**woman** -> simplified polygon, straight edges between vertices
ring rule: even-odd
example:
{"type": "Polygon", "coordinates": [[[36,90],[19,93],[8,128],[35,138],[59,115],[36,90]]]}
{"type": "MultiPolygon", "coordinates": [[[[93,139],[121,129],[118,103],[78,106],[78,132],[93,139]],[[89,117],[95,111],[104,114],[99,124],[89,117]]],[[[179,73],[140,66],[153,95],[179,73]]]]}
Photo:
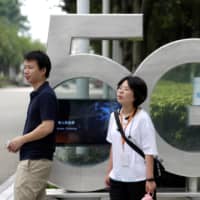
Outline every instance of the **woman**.
{"type": "Polygon", "coordinates": [[[119,111],[119,118],[125,133],[126,137],[140,148],[142,149],[145,155],[145,160],[126,143],[118,130],[114,115],[114,113],[111,114],[107,136],[107,141],[111,144],[108,168],[105,180],[106,185],[110,187],[110,200],[140,200],[147,193],[155,194],[156,185],[153,174],[153,156],[157,154],[157,150],[155,136],[155,129],[149,116],[140,106],[145,100],[147,96],[147,87],[145,82],[141,78],[134,76],[128,76],[119,81],[117,91],[117,101],[121,104],[121,108],[119,111]]]}

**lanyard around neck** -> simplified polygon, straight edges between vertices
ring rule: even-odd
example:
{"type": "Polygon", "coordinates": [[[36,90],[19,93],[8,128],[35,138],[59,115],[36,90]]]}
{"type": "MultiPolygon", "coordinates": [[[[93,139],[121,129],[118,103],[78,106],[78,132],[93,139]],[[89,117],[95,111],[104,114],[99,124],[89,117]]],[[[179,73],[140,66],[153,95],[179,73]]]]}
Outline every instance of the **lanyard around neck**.
{"type": "MultiPolygon", "coordinates": [[[[124,131],[124,133],[126,129],[133,118],[137,110],[136,108],[130,115],[128,118],[128,120],[126,124],[125,125],[124,127],[123,121],[123,117],[121,113],[119,114],[120,120],[121,125],[124,131]]],[[[126,140],[122,137],[121,136],[122,145],[124,145],[125,141],[126,140]]]]}

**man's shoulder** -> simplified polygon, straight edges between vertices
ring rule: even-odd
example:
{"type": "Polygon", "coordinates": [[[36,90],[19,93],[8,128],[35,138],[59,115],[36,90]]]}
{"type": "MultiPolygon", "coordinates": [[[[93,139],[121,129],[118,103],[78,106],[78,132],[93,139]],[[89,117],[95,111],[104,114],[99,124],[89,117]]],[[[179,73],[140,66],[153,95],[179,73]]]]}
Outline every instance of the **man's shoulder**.
{"type": "Polygon", "coordinates": [[[55,93],[50,91],[45,91],[41,93],[40,92],[39,99],[47,100],[47,99],[51,101],[57,102],[57,99],[55,93]]]}
{"type": "Polygon", "coordinates": [[[56,97],[55,93],[53,89],[54,88],[52,88],[48,85],[47,85],[40,91],[40,95],[43,96],[51,96],[56,97]]]}

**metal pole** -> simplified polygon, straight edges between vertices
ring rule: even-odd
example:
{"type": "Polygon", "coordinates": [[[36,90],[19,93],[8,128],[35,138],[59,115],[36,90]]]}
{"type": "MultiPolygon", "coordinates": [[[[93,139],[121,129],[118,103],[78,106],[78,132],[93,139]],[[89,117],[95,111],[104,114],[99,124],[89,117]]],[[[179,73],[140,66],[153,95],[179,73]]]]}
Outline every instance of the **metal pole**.
{"type": "MultiPolygon", "coordinates": [[[[89,80],[84,78],[79,78],[81,79],[77,79],[76,84],[77,98],[84,99],[89,99],[89,80]]],[[[90,1],[88,0],[77,0],[77,14],[88,14],[90,9],[90,1]]],[[[76,41],[77,49],[78,53],[88,53],[89,51],[89,40],[87,39],[79,39],[76,41]]],[[[83,147],[79,146],[81,147],[76,147],[76,154],[81,155],[87,153],[87,147],[83,147]]]]}
{"type": "MultiPolygon", "coordinates": [[[[103,40],[102,43],[102,55],[106,57],[109,57],[109,40],[103,40]]],[[[102,0],[102,13],[105,14],[110,12],[110,0],[102,0]]],[[[103,83],[103,98],[108,98],[109,96],[109,88],[107,84],[103,83]]]]}
{"type": "MultiPolygon", "coordinates": [[[[89,98],[89,80],[87,79],[78,79],[77,82],[77,98],[83,99],[84,97],[85,99],[89,98]]],[[[88,53],[89,51],[89,40],[87,39],[77,39],[77,41],[75,41],[76,45],[77,52],[75,53],[88,53]]],[[[89,13],[90,5],[90,1],[88,0],[77,0],[77,14],[87,14],[89,13]]]]}
{"type": "Polygon", "coordinates": [[[190,177],[186,180],[188,180],[188,191],[191,192],[198,192],[198,178],[194,177],[190,177]]]}
{"type": "Polygon", "coordinates": [[[113,60],[114,60],[119,63],[122,64],[122,50],[121,49],[119,40],[113,40],[112,45],[112,56],[113,60]]]}
{"type": "MultiPolygon", "coordinates": [[[[187,180],[187,191],[193,193],[191,192],[196,193],[198,192],[198,178],[196,177],[188,177],[187,180]]],[[[192,197],[189,199],[194,200],[199,200],[200,198],[198,197],[192,197]]]]}
{"type": "MultiPolygon", "coordinates": [[[[109,57],[109,41],[107,40],[103,40],[102,43],[102,55],[106,57],[109,57]]],[[[103,4],[102,9],[102,13],[105,14],[110,12],[110,0],[103,0],[102,2],[103,4]]]]}

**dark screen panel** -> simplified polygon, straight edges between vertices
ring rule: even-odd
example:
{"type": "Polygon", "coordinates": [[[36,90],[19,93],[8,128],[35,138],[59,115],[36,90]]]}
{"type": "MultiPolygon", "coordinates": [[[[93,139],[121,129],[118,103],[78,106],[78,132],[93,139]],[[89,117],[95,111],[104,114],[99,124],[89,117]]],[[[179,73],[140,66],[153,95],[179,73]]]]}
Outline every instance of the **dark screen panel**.
{"type": "Polygon", "coordinates": [[[109,119],[110,113],[119,108],[119,104],[114,100],[97,100],[91,99],[93,100],[63,99],[59,100],[59,112],[56,130],[56,139],[57,145],[78,145],[101,144],[106,144],[106,138],[109,119]]]}

